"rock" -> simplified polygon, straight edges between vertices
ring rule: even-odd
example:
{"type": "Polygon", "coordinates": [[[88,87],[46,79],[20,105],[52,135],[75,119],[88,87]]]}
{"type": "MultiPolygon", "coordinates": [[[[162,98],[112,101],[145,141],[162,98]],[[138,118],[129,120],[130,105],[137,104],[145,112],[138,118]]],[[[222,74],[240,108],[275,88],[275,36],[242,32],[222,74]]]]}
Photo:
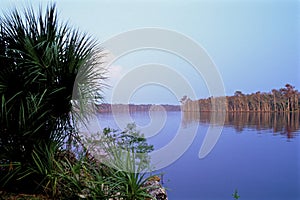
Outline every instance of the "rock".
{"type": "Polygon", "coordinates": [[[158,176],[154,176],[150,178],[149,178],[144,185],[145,188],[147,188],[147,192],[152,196],[153,196],[153,199],[147,199],[150,200],[168,200],[167,195],[166,189],[160,184],[160,178],[158,176]]]}

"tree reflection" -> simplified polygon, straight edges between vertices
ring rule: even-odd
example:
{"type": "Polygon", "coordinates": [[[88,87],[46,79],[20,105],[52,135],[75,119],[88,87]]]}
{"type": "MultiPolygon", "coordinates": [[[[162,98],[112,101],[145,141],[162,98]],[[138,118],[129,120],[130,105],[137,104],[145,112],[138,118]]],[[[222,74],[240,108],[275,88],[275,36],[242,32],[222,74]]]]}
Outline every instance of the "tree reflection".
{"type": "MultiPolygon", "coordinates": [[[[279,113],[269,112],[227,112],[221,114],[225,115],[225,119],[224,126],[233,127],[237,132],[241,132],[246,129],[259,130],[269,130],[275,135],[284,135],[289,139],[294,138],[299,130],[299,119],[300,112],[283,112],[279,113]]],[[[221,122],[222,117],[220,113],[216,112],[183,112],[183,117],[182,121],[184,126],[188,126],[192,123],[200,123],[207,124],[211,123],[216,124],[222,124],[221,122]]]]}

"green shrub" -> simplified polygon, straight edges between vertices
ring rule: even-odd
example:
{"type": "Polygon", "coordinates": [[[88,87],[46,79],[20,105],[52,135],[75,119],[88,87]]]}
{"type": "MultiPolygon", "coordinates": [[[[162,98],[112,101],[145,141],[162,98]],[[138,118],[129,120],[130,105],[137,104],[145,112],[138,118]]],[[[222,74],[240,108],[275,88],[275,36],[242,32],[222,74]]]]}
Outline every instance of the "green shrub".
{"type": "Polygon", "coordinates": [[[148,144],[145,137],[137,129],[135,123],[129,123],[124,131],[118,131],[108,128],[103,129],[103,134],[96,134],[86,138],[86,144],[89,149],[98,149],[92,152],[100,162],[107,166],[107,170],[103,170],[106,182],[108,188],[110,188],[109,192],[109,196],[131,200],[151,198],[147,191],[148,188],[145,185],[146,181],[150,178],[149,173],[151,169],[149,153],[153,150],[153,145],[148,144]],[[100,150],[101,157],[96,156],[100,150]],[[104,151],[106,155],[102,155],[104,151]]]}
{"type": "Polygon", "coordinates": [[[88,36],[58,21],[55,6],[53,5],[47,8],[45,12],[40,11],[37,15],[33,9],[26,9],[22,14],[17,10],[2,16],[0,20],[0,102],[1,106],[0,117],[0,187],[20,191],[34,192],[33,189],[42,189],[33,185],[46,178],[41,170],[46,168],[48,173],[53,166],[49,160],[38,161],[37,158],[46,158],[53,144],[56,150],[70,148],[72,141],[76,141],[77,135],[73,120],[79,113],[73,111],[72,106],[86,105],[86,103],[102,97],[99,93],[104,85],[99,80],[105,79],[103,75],[104,70],[100,68],[95,69],[103,56],[96,46],[96,42],[88,36]],[[32,175],[26,170],[38,167],[35,171],[40,171],[41,177],[32,175]]]}
{"type": "Polygon", "coordinates": [[[105,70],[101,68],[94,69],[101,61],[103,54],[99,50],[95,41],[85,34],[71,28],[66,24],[59,23],[54,5],[48,7],[44,13],[40,10],[37,16],[33,9],[27,9],[22,15],[16,10],[0,18],[0,102],[1,106],[0,115],[0,188],[9,191],[33,193],[42,193],[49,197],[56,199],[108,199],[112,197],[127,199],[144,199],[149,196],[143,185],[148,178],[145,170],[149,168],[150,156],[147,154],[153,150],[153,146],[147,144],[146,139],[136,129],[135,124],[129,124],[125,131],[117,132],[107,128],[104,132],[101,142],[91,141],[91,145],[100,145],[110,157],[110,163],[102,163],[100,159],[91,158],[89,149],[82,145],[75,124],[76,120],[84,121],[92,111],[93,102],[102,98],[100,92],[104,86],[103,82],[105,70]],[[74,149],[77,145],[78,149],[74,149]]]}

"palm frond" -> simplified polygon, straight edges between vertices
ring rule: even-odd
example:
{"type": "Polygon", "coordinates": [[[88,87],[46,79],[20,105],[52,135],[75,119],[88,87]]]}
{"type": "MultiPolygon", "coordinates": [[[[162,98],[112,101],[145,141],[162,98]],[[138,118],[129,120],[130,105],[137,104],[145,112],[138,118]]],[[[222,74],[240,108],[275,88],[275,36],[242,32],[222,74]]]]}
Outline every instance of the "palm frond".
{"type": "MultiPolygon", "coordinates": [[[[1,99],[0,126],[0,152],[7,160],[20,162],[23,167],[35,163],[37,172],[41,173],[42,164],[32,152],[37,152],[37,144],[50,144],[54,142],[61,148],[66,148],[70,141],[78,139],[75,123],[74,119],[83,120],[91,113],[93,109],[86,109],[86,105],[95,103],[96,99],[102,99],[101,91],[105,85],[105,69],[98,65],[104,55],[97,47],[97,43],[92,37],[73,28],[65,23],[59,23],[55,5],[49,5],[43,13],[42,8],[36,13],[33,8],[26,9],[23,13],[17,10],[0,17],[0,95],[1,99]],[[77,115],[72,106],[76,100],[81,115],[77,115]]],[[[41,150],[39,156],[43,154],[41,150]]]]}

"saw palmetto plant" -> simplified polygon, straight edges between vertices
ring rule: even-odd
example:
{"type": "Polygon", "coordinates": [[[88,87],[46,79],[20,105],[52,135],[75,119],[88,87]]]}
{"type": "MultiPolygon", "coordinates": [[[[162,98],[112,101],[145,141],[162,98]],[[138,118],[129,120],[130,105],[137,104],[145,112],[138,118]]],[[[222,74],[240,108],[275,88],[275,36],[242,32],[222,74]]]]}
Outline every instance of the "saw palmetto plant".
{"type": "MultiPolygon", "coordinates": [[[[0,17],[0,102],[1,106],[0,115],[0,167],[0,185],[7,187],[13,184],[16,189],[18,184],[22,185],[22,181],[31,182],[36,185],[39,181],[35,176],[24,178],[24,172],[28,167],[32,168],[34,164],[34,157],[48,155],[33,155],[38,152],[42,154],[47,152],[34,149],[39,146],[46,146],[51,147],[55,144],[57,149],[66,148],[71,142],[76,140],[77,136],[73,120],[79,117],[83,118],[92,104],[102,98],[101,93],[104,87],[105,71],[101,64],[104,54],[97,46],[97,42],[87,35],[73,28],[67,24],[60,23],[58,19],[55,5],[49,5],[44,13],[41,8],[37,15],[31,7],[22,12],[16,10],[0,17]]],[[[23,186],[20,190],[26,190],[23,186]]],[[[23,184],[28,185],[32,188],[31,184],[23,184]]]]}

